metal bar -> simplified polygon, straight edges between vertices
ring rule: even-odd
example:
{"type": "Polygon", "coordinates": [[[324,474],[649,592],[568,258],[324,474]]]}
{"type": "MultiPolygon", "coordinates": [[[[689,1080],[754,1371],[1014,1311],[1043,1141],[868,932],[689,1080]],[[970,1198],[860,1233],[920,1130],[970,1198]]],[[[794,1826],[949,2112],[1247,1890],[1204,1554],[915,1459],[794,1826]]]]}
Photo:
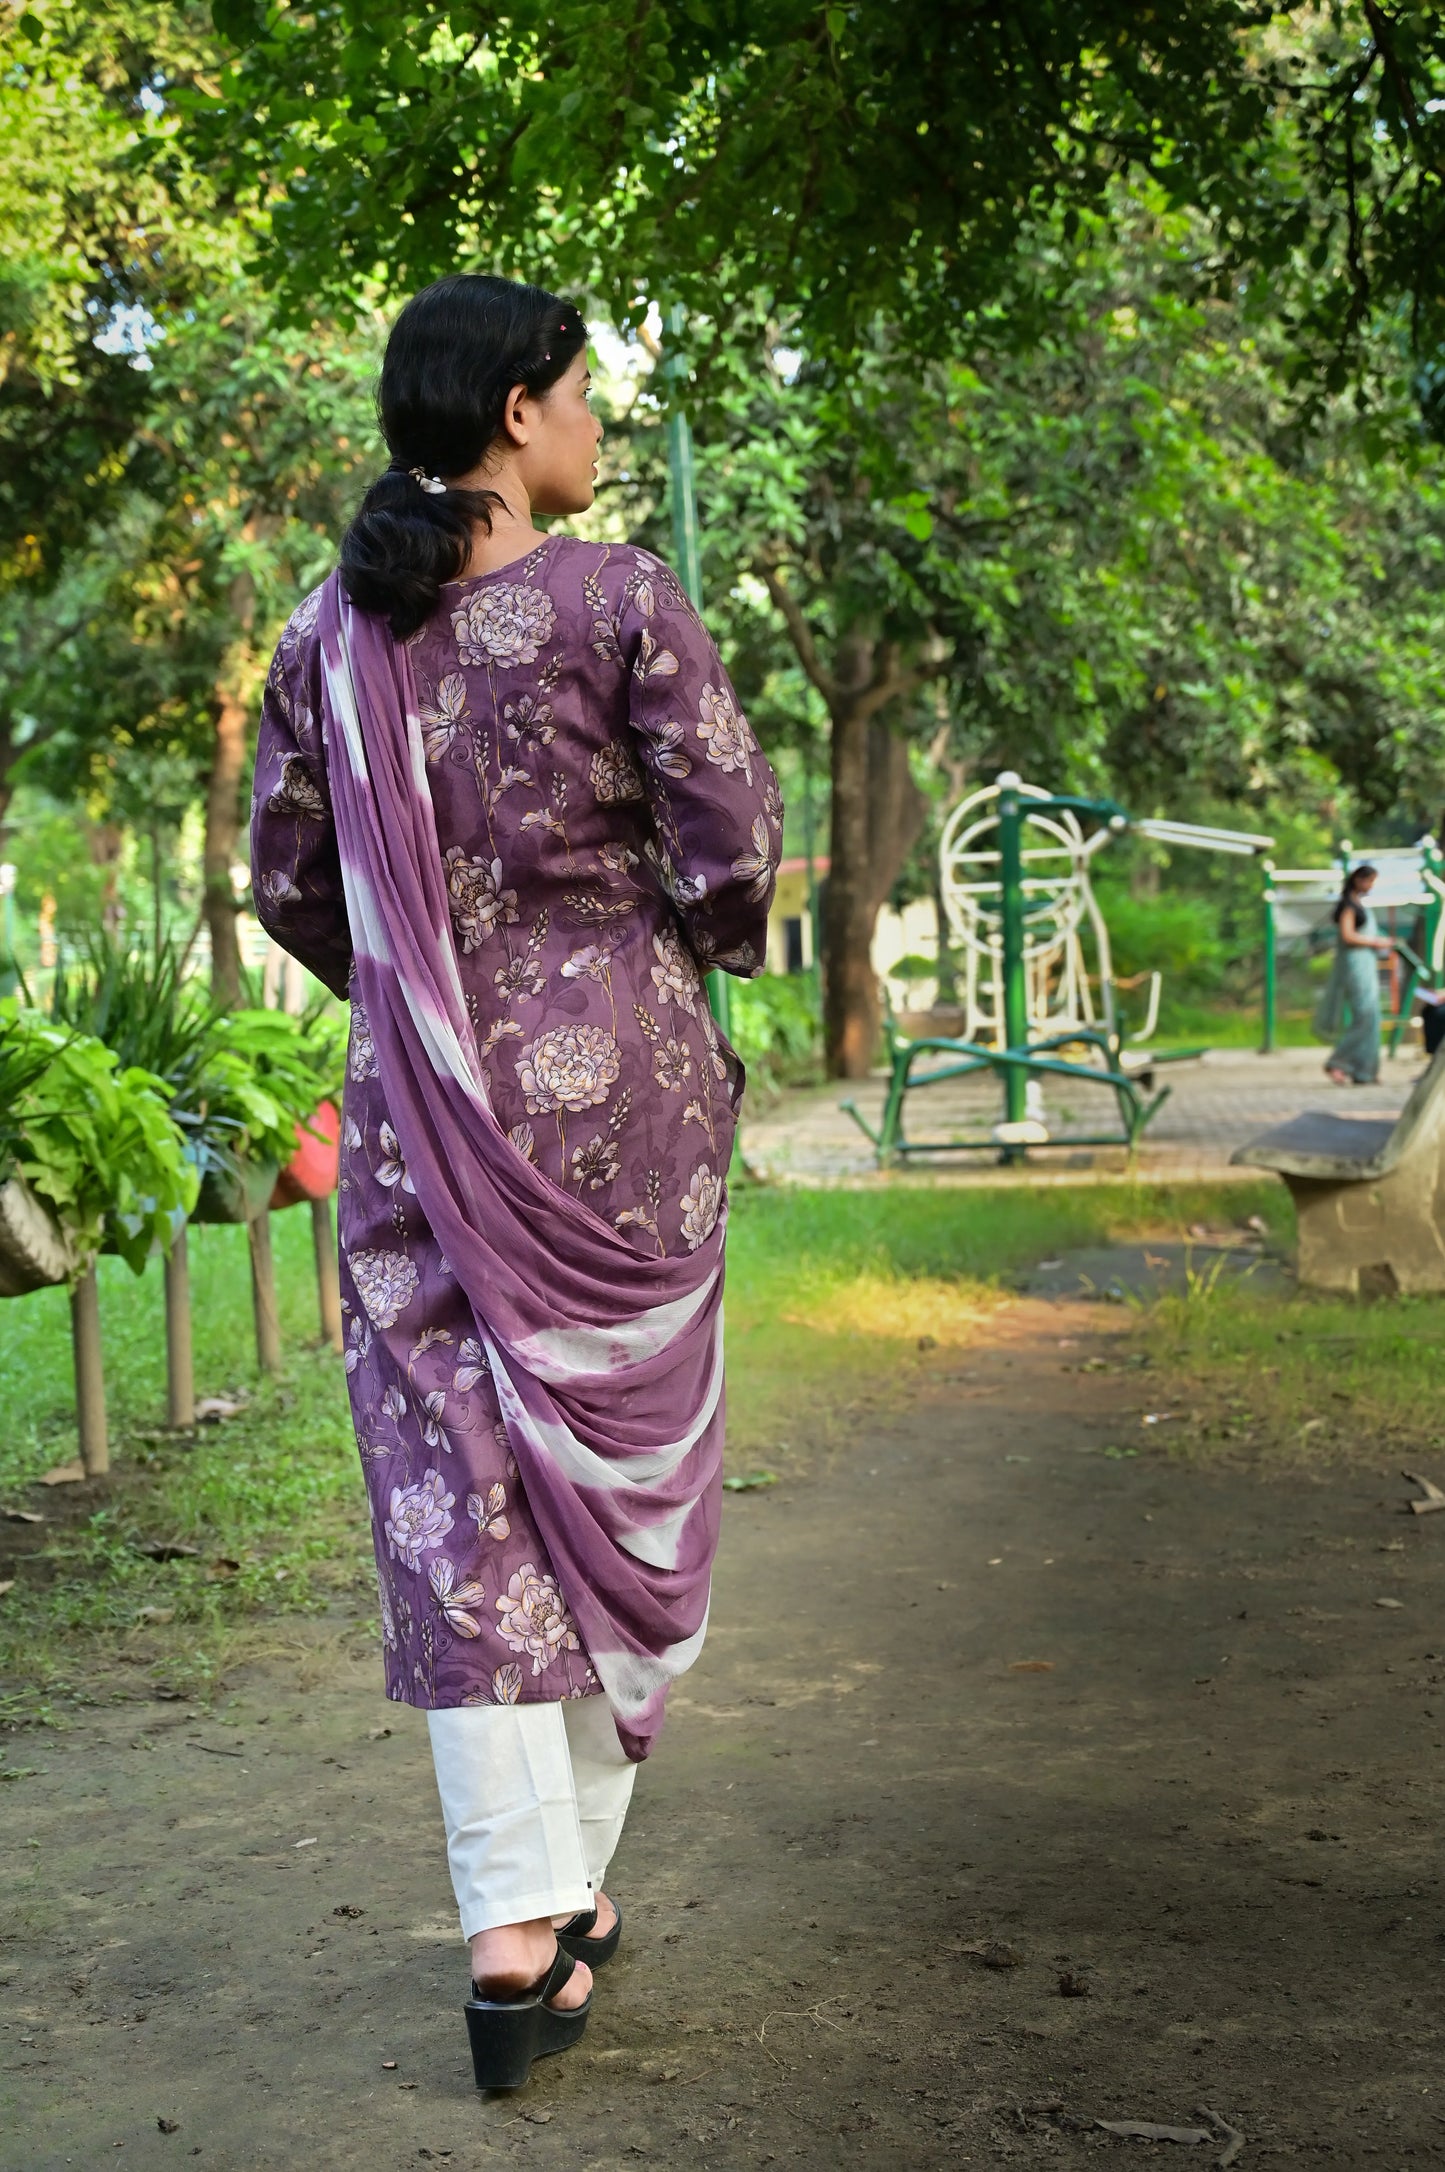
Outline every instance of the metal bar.
{"type": "Polygon", "coordinates": [[[190,1282],[186,1225],[182,1223],[164,1260],[164,1287],[166,1334],[167,1392],[167,1424],[174,1428],[189,1428],[196,1424],[190,1282]]]}
{"type": "Polygon", "coordinates": [[[1262,1053],[1273,1053],[1276,1047],[1277,1001],[1277,944],[1274,908],[1276,894],[1273,885],[1273,870],[1267,873],[1263,900],[1264,922],[1264,969],[1262,1053]]]}
{"type": "MultiPolygon", "coordinates": [[[[997,805],[1002,881],[1002,912],[1004,1007],[1004,1033],[1010,1051],[1026,1051],[1028,1040],[1027,992],[1024,961],[1025,941],[1022,883],[1020,795],[1017,776],[1007,771],[1000,779],[997,805]]],[[[1025,1074],[1011,1067],[1005,1075],[1007,1119],[1011,1123],[1022,1123],[1027,1117],[1027,1082],[1025,1074]]]]}

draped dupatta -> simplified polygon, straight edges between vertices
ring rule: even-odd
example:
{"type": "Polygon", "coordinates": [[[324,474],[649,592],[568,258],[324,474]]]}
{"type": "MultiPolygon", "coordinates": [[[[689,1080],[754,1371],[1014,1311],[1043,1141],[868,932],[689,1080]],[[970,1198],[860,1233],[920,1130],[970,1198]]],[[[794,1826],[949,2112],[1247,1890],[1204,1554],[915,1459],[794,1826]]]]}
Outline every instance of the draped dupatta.
{"type": "Polygon", "coordinates": [[[334,574],[322,592],[319,623],[328,772],[360,999],[364,1001],[390,1115],[418,1201],[474,1316],[531,1510],[630,1757],[645,1758],[660,1727],[668,1683],[690,1665],[703,1641],[719,1517],[723,1428],[722,1302],[725,1216],[694,1252],[651,1259],[538,1170],[510,1141],[490,1109],[485,1073],[463,995],[409,653],[376,617],[352,609],[334,574]]]}

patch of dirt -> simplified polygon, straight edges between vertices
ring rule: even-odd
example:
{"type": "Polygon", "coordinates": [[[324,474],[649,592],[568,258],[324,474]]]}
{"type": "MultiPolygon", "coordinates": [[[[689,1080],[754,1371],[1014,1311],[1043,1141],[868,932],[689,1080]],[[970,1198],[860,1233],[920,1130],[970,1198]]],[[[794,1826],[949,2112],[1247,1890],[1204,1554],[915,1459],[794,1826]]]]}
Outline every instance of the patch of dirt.
{"type": "Polygon", "coordinates": [[[1244,2133],[1243,2168],[1294,2161],[1389,2168],[1445,2160],[1439,1983],[1445,1936],[1437,1837],[1445,1788],[1444,1518],[1411,1519],[1394,1469],[1271,1474],[1169,1463],[1139,1428],[1141,1378],[1125,1364],[1119,1314],[1028,1298],[991,1317],[987,1350],[938,1352],[920,1393],[774,1487],[728,1498],[710,1639],[644,1775],[612,1878],[629,1923],[580,2051],[541,2066],[520,2098],[481,2100],[472,2090],[460,2006],[465,1987],[422,1717],[381,1700],[374,1667],[342,1662],[304,1699],[278,1670],[238,1678],[213,1713],[159,1703],[104,1707],[60,1733],[10,1736],[6,1765],[39,1768],[1,1789],[0,2164],[9,2172],[104,2164],[363,2172],[523,2163],[547,2172],[664,2166],[938,2167],[1215,2162],[1219,2150],[1114,2136],[1094,2119],[1196,2128],[1203,2105],[1244,2133]],[[1138,1457],[1106,1457],[1128,1424],[1138,1457]]]}

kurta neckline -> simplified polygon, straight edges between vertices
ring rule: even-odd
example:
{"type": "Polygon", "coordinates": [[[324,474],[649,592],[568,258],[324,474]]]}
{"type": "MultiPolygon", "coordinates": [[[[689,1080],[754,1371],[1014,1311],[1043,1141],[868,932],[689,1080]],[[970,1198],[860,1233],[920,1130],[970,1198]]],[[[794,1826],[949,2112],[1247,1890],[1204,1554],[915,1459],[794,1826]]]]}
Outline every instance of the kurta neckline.
{"type": "Polygon", "coordinates": [[[469,586],[477,582],[502,576],[524,564],[559,538],[549,534],[527,552],[501,566],[439,584],[443,588],[469,586]]]}

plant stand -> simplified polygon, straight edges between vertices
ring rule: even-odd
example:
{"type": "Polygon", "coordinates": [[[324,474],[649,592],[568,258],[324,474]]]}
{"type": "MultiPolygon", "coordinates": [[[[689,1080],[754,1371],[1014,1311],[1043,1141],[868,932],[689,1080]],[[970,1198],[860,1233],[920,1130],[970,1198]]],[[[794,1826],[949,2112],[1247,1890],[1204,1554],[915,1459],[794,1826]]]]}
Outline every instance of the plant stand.
{"type": "Polygon", "coordinates": [[[72,1286],[70,1297],[77,1419],[81,1458],[87,1478],[103,1477],[109,1470],[108,1437],[96,1268],[93,1259],[78,1282],[72,1286]]]}
{"type": "Polygon", "coordinates": [[[196,1424],[191,1304],[186,1224],[182,1223],[175,1233],[171,1249],[164,1262],[167,1351],[167,1424],[174,1429],[188,1429],[196,1424]]]}
{"type": "Polygon", "coordinates": [[[343,1330],[336,1233],[330,1197],[310,1201],[317,1276],[321,1338],[323,1342],[338,1353],[343,1349],[343,1330]]]}
{"type": "Polygon", "coordinates": [[[276,1295],[269,1209],[264,1209],[246,1223],[250,1253],[257,1360],[261,1372],[273,1374],[281,1370],[280,1324],[276,1295]]]}

